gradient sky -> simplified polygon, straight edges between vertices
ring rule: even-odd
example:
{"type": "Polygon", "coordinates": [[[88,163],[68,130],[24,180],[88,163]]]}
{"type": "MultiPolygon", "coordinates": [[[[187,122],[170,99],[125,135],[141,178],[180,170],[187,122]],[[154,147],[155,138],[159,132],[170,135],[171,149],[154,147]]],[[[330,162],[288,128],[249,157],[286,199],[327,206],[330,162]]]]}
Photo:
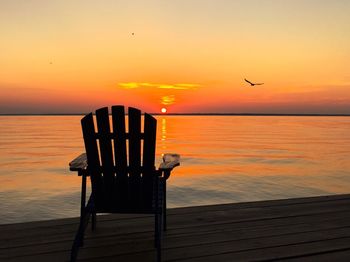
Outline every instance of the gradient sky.
{"type": "Polygon", "coordinates": [[[101,106],[120,104],[138,107],[147,112],[159,112],[163,106],[171,113],[187,112],[276,113],[350,113],[350,1],[330,0],[240,0],[158,0],[119,0],[65,0],[0,0],[0,113],[75,113],[88,112],[101,106]],[[251,87],[244,82],[244,78],[257,82],[265,82],[262,86],[251,87]]]}

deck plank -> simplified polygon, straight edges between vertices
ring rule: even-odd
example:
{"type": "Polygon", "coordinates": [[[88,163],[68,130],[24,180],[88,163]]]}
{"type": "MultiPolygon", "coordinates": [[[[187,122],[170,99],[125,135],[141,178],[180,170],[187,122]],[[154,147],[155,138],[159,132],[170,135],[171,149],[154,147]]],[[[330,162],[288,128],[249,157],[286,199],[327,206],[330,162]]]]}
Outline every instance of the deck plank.
{"type": "MultiPolygon", "coordinates": [[[[168,209],[168,229],[163,236],[163,261],[236,261],[282,259],[306,261],[350,260],[350,194],[342,195],[326,196],[217,205],[168,209]]],[[[89,228],[86,233],[85,245],[79,252],[79,261],[154,261],[155,253],[153,246],[153,217],[142,215],[104,215],[98,217],[97,231],[92,232],[89,228]]],[[[0,225],[0,261],[68,261],[70,249],[79,220],[75,218],[4,225],[0,225]]]]}

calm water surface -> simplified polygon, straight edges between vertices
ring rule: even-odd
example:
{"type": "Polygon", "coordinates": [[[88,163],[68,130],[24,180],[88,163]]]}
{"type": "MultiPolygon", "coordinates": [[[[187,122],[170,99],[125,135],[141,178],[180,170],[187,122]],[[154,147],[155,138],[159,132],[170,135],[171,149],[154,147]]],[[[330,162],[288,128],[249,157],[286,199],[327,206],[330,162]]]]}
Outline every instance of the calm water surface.
{"type": "MultiPolygon", "coordinates": [[[[157,145],[157,156],[169,152],[179,153],[182,157],[181,166],[174,170],[168,184],[168,206],[174,207],[248,201],[345,193],[350,193],[350,117],[223,116],[157,116],[158,122],[157,145]]],[[[80,179],[75,172],[68,171],[68,163],[79,154],[83,152],[83,144],[80,125],[81,116],[0,116],[0,200],[1,224],[19,222],[78,216],[80,201],[80,179]]]]}

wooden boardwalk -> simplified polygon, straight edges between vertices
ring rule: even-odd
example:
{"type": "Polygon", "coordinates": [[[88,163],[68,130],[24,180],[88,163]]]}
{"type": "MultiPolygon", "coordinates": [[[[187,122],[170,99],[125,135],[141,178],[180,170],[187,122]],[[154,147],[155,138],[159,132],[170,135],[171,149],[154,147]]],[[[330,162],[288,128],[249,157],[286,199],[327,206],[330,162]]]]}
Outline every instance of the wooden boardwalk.
{"type": "MultiPolygon", "coordinates": [[[[350,195],[329,196],[230,204],[182,208],[168,209],[168,230],[163,237],[162,257],[164,261],[191,261],[195,262],[204,261],[254,261],[261,260],[314,261],[350,261],[350,195]]],[[[88,228],[84,247],[79,250],[79,261],[154,261],[155,253],[153,246],[153,217],[138,215],[107,215],[98,217],[97,230],[93,233],[88,228]]],[[[68,261],[70,249],[78,224],[78,218],[5,225],[0,225],[0,261],[68,261]]]]}

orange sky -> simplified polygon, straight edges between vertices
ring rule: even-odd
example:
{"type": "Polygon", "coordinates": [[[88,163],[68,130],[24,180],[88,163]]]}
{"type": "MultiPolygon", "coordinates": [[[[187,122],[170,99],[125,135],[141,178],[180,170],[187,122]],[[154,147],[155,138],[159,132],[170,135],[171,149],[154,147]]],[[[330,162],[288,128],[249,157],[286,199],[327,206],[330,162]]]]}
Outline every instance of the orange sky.
{"type": "Polygon", "coordinates": [[[275,1],[188,0],[166,1],[143,0],[127,1],[77,1],[12,0],[0,2],[0,114],[23,113],[78,113],[87,112],[102,106],[114,104],[132,105],[149,112],[160,112],[161,107],[166,107],[170,113],[216,112],[223,113],[350,113],[350,68],[348,64],[350,59],[350,1],[305,0],[275,1]],[[251,87],[244,82],[244,78],[265,84],[261,86],[251,87]]]}

